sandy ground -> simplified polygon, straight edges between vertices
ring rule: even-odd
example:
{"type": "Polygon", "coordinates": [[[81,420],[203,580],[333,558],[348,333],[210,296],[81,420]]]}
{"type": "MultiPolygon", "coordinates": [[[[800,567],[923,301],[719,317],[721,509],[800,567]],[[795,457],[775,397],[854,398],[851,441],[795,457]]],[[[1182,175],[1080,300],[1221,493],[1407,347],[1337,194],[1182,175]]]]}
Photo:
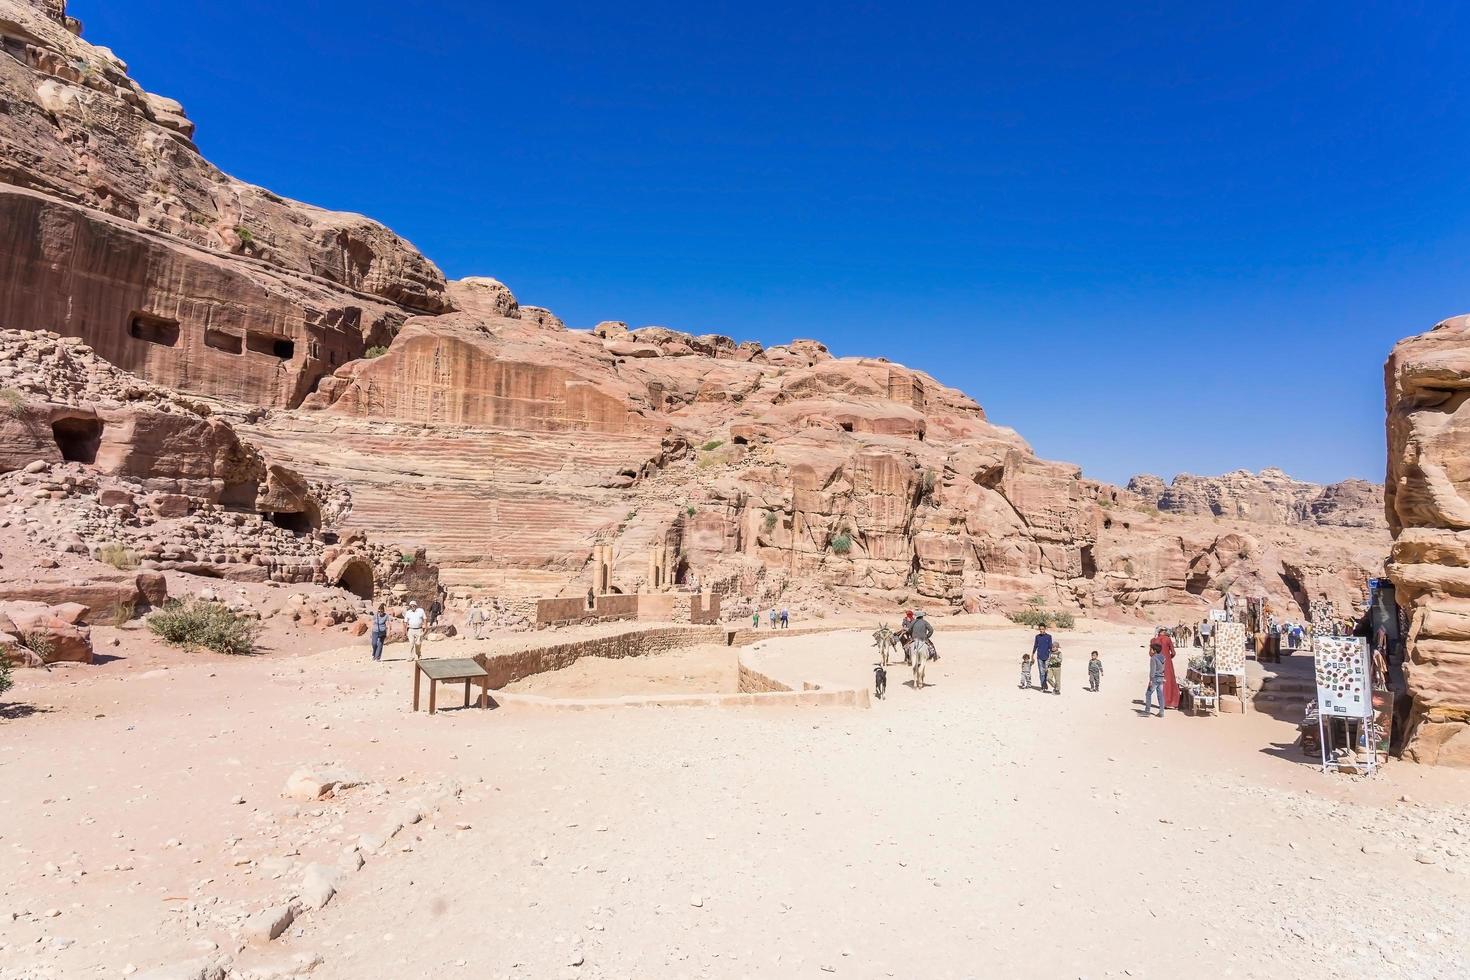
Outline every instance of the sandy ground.
{"type": "MultiPolygon", "coordinates": [[[[1061,697],[1017,689],[1017,660],[1030,635],[1017,629],[944,634],[929,690],[911,691],[901,664],[891,669],[889,698],[869,710],[640,708],[551,715],[465,710],[410,714],[407,664],[367,662],[363,645],[289,658],[177,657],[175,666],[66,668],[21,674],[0,737],[0,977],[113,977],[205,956],[232,956],[237,976],[285,976],[314,962],[311,978],[778,977],[1467,976],[1470,958],[1470,774],[1394,764],[1372,778],[1321,775],[1291,744],[1294,728],[1267,715],[1140,718],[1143,633],[1100,627],[1064,636],[1069,656],[1061,697]],[[306,865],[355,863],[328,906],[304,913],[276,942],[240,948],[243,917],[296,894],[306,865]],[[368,783],[316,804],[282,799],[282,785],[297,767],[330,761],[356,770],[368,783]],[[1107,664],[1102,693],[1084,693],[1084,652],[1098,648],[1107,664]]],[[[826,678],[871,681],[868,638],[849,633],[764,639],[765,650],[826,678]]],[[[431,653],[461,653],[471,642],[447,641],[431,653]]],[[[646,665],[630,670],[630,685],[648,682],[646,665]]]]}

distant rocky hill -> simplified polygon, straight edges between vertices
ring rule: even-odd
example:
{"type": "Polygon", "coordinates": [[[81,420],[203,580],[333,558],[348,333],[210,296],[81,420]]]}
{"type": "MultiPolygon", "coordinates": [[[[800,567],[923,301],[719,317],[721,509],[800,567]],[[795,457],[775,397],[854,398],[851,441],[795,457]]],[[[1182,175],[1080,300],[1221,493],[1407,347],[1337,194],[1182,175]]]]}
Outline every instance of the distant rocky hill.
{"type": "MultiPolygon", "coordinates": [[[[182,106],[141,90],[112,51],[87,43],[59,0],[0,1],[0,326],[80,338],[100,359],[205,404],[269,458],[350,505],[338,528],[428,550],[450,586],[505,596],[582,594],[594,545],[614,549],[613,585],[625,592],[695,578],[739,602],[784,603],[815,616],[841,603],[890,613],[917,604],[1004,611],[1040,595],[1046,603],[1111,615],[1192,616],[1227,589],[1270,595],[1288,615],[1318,598],[1353,605],[1389,546],[1381,520],[1357,522],[1354,490],[1274,491],[1264,473],[1251,493],[1160,488],[1156,499],[1086,479],[1075,465],[1040,459],[1016,432],[993,423],[972,397],[884,357],[838,358],[813,339],[770,347],[722,336],[608,322],[572,331],[547,309],[521,305],[508,287],[485,276],[451,282],[411,245],[372,220],[291,201],[223,174],[199,154],[182,106]]],[[[12,378],[37,378],[38,365],[20,363],[45,345],[19,345],[12,378]]]]}
{"type": "Polygon", "coordinates": [[[1297,526],[1368,528],[1386,528],[1382,486],[1361,480],[1348,480],[1326,486],[1293,479],[1281,469],[1272,467],[1255,473],[1242,469],[1219,476],[1177,475],[1170,484],[1149,473],[1131,478],[1126,489],[1146,504],[1168,513],[1210,517],[1225,517],[1258,523],[1297,526]]]}

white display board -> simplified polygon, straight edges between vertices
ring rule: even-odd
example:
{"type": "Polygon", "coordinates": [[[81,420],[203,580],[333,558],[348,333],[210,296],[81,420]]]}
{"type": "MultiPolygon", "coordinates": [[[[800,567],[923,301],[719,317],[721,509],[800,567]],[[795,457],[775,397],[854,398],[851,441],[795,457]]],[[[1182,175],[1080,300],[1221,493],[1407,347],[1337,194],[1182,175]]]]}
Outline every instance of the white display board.
{"type": "Polygon", "coordinates": [[[1244,624],[1232,622],[1215,623],[1212,631],[1215,657],[1215,671],[1219,674],[1243,675],[1245,670],[1246,648],[1246,633],[1244,624]]]}
{"type": "Polygon", "coordinates": [[[1213,609],[1209,611],[1209,619],[1213,622],[1222,622],[1226,621],[1228,617],[1226,611],[1213,609]]]}
{"type": "Polygon", "coordinates": [[[1357,637],[1318,637],[1315,642],[1315,666],[1319,714],[1323,718],[1366,718],[1372,715],[1371,681],[1366,639],[1357,637]]]}

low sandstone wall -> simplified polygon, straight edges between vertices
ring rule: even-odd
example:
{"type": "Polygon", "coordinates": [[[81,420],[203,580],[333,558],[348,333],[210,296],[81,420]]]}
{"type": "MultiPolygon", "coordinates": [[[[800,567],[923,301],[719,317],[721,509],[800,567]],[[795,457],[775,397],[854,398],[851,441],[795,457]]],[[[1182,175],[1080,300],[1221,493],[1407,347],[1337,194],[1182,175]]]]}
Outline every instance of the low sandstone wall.
{"type": "Polygon", "coordinates": [[[622,658],[647,655],[695,646],[725,643],[730,634],[723,626],[697,627],[677,626],[659,629],[641,629],[500,653],[477,655],[474,659],[487,669],[496,707],[524,710],[582,710],[606,707],[693,706],[828,706],[869,707],[868,690],[816,682],[795,676],[797,663],[773,668],[761,652],[741,650],[738,654],[738,691],[688,694],[644,695],[589,699],[553,698],[502,691],[506,685],[535,674],[566,668],[584,657],[622,658]]]}
{"type": "Polygon", "coordinates": [[[739,661],[738,674],[739,672],[738,689],[741,693],[762,693],[791,691],[792,688],[749,666],[742,655],[739,661]]]}
{"type": "Polygon", "coordinates": [[[558,712],[637,707],[785,707],[843,707],[866,708],[870,706],[867,690],[842,689],[838,690],[776,691],[757,693],[636,695],[616,698],[578,699],[558,699],[496,691],[492,696],[492,705],[495,709],[522,712],[558,712]]]}
{"type": "Polygon", "coordinates": [[[677,608],[679,595],[675,593],[656,593],[652,594],[641,594],[634,597],[637,601],[636,606],[636,618],[643,621],[672,622],[678,621],[677,608]]]}
{"type": "Polygon", "coordinates": [[[724,631],[715,628],[670,627],[666,629],[637,630],[496,654],[480,654],[475,659],[490,672],[490,686],[497,689],[526,677],[567,667],[584,657],[592,656],[613,659],[651,654],[698,645],[723,642],[724,631]]]}

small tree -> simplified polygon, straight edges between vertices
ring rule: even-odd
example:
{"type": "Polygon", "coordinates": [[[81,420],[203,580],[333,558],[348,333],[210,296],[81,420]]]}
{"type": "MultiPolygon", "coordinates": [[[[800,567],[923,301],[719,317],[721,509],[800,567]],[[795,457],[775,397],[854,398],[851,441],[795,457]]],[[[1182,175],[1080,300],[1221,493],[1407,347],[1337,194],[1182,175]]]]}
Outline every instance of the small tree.
{"type": "Polygon", "coordinates": [[[831,538],[830,547],[835,554],[841,555],[845,555],[849,554],[852,548],[853,542],[850,534],[845,531],[831,538]]]}

